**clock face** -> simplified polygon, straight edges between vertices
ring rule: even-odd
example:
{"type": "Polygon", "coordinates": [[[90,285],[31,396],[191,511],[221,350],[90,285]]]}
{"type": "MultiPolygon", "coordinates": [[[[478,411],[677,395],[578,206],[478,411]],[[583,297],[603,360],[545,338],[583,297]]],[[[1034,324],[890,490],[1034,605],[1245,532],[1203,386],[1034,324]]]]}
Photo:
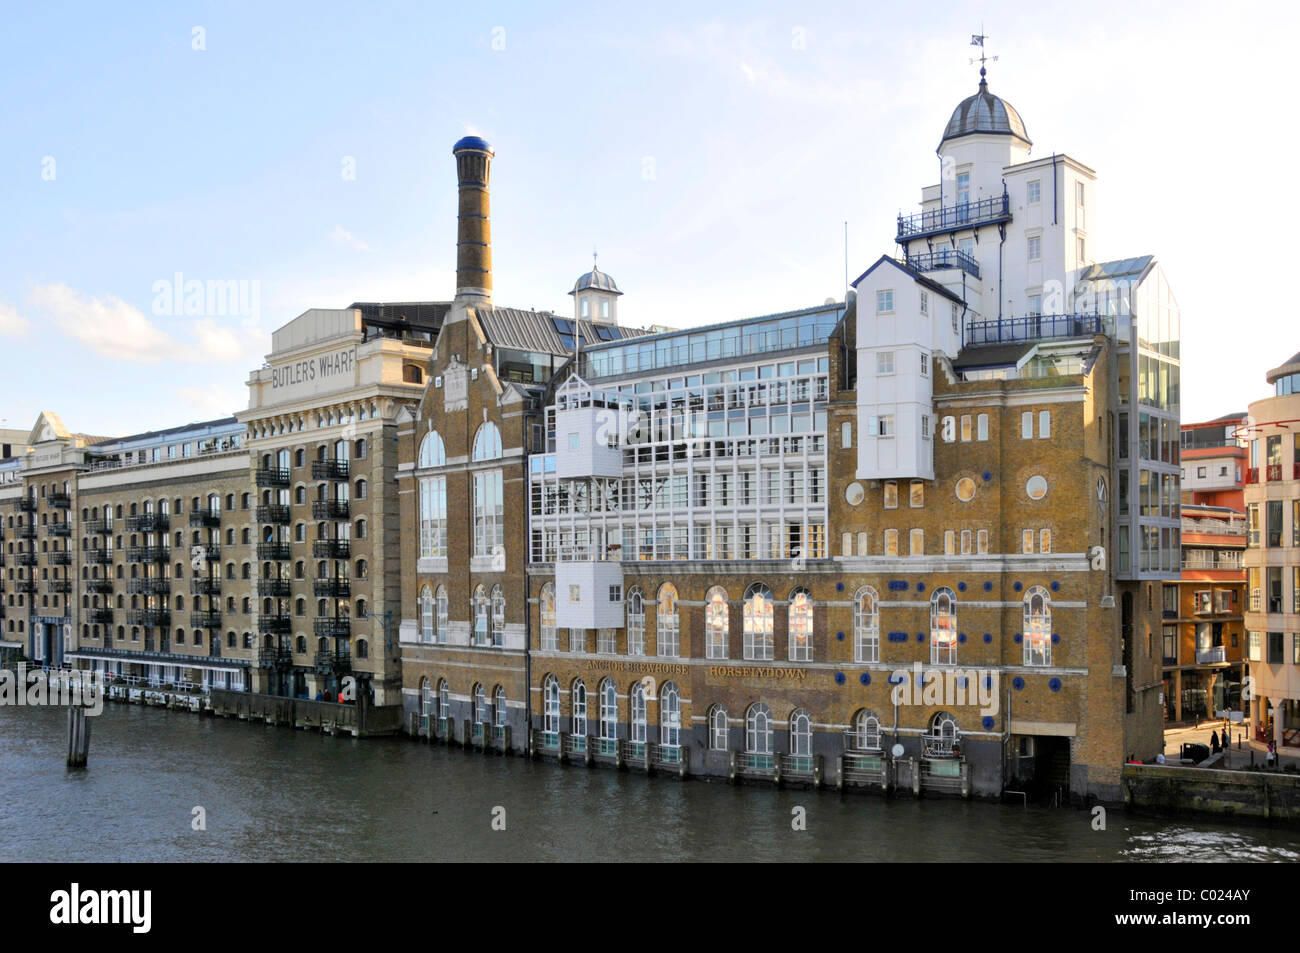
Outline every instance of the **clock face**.
{"type": "Polygon", "coordinates": [[[856,506],[860,504],[864,498],[865,492],[860,482],[854,481],[847,486],[845,492],[845,498],[847,503],[852,506],[856,506]]]}

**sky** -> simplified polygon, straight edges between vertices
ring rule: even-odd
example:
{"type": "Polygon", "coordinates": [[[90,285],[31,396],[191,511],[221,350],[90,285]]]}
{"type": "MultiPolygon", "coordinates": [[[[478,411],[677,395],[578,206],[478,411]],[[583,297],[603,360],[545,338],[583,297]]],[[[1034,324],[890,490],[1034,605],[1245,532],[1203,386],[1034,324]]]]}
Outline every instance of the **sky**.
{"type": "Polygon", "coordinates": [[[321,3],[26,4],[9,8],[0,42],[0,215],[0,346],[4,352],[0,427],[28,429],[42,410],[55,411],[71,431],[112,436],[226,416],[247,405],[246,377],[265,360],[272,331],[311,307],[342,308],[354,301],[449,300],[454,292],[456,191],[451,145],[468,132],[491,142],[494,299],[500,305],[572,313],[569,291],[598,249],[600,267],[619,282],[621,323],[683,327],[805,307],[844,295],[846,222],[849,279],[894,247],[895,221],[938,176],[935,149],[951,111],[979,82],[970,34],[986,32],[990,89],[1018,108],[1039,156],[1063,151],[1097,170],[1097,260],[1156,254],[1182,310],[1183,421],[1208,420],[1269,395],[1263,374],[1300,349],[1300,323],[1251,267],[1286,273],[1297,190],[1266,184],[1288,167],[1297,127],[1278,102],[1292,95],[1298,5],[1122,2],[916,5],[872,3],[321,3]],[[179,309],[172,289],[189,281],[238,291],[224,308],[179,309]]]}

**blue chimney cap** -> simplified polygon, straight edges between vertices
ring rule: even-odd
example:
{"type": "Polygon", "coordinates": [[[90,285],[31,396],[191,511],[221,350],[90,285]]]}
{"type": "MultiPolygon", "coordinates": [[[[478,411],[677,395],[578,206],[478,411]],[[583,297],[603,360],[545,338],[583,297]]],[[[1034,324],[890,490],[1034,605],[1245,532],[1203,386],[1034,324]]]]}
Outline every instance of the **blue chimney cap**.
{"type": "Polygon", "coordinates": [[[491,153],[492,149],[485,140],[477,136],[470,135],[464,137],[457,141],[453,147],[453,154],[463,151],[480,151],[491,153]]]}

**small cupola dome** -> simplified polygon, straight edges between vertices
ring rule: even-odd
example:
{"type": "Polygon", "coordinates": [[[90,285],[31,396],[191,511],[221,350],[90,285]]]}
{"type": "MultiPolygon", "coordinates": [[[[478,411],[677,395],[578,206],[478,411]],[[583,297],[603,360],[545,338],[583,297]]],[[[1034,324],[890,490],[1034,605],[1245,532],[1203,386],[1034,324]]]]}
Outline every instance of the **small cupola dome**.
{"type": "Polygon", "coordinates": [[[989,91],[984,68],[980,69],[981,79],[977,93],[963,100],[955,109],[945,129],[939,148],[949,140],[973,134],[1007,135],[1020,139],[1028,145],[1032,145],[1020,115],[1013,106],[989,91]]]}

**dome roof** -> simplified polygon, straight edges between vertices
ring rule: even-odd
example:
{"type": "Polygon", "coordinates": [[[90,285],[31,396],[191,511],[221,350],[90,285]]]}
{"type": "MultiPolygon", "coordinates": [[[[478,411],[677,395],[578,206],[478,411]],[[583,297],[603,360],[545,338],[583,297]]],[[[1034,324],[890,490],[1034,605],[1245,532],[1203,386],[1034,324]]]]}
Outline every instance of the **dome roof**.
{"type": "Polygon", "coordinates": [[[467,135],[456,142],[453,148],[453,153],[457,153],[463,151],[478,151],[491,153],[492,149],[486,141],[480,137],[472,135],[467,135]]]}
{"type": "Polygon", "coordinates": [[[954,111],[947,125],[940,145],[951,139],[976,133],[1012,135],[1032,145],[1021,117],[1012,105],[989,92],[983,67],[978,92],[962,101],[954,111]]]}
{"type": "Polygon", "coordinates": [[[579,278],[570,294],[575,294],[588,290],[595,290],[607,292],[617,295],[623,294],[618,288],[612,277],[605,273],[601,272],[593,264],[593,269],[579,278]]]}

